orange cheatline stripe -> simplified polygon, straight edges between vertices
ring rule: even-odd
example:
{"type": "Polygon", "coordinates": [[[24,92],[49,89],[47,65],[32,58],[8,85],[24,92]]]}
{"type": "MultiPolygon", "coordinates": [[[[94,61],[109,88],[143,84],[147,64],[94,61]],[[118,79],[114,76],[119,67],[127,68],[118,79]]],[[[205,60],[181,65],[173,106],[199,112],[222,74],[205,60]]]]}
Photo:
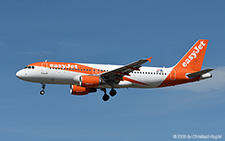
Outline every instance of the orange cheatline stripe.
{"type": "Polygon", "coordinates": [[[94,68],[79,64],[75,63],[71,63],[55,62],[36,62],[38,63],[34,63],[27,65],[30,66],[37,66],[51,68],[49,67],[54,68],[59,68],[63,70],[77,72],[89,74],[99,74],[103,72],[106,72],[101,70],[101,69],[94,68]],[[74,67],[74,71],[73,69],[74,67]],[[92,71],[89,71],[90,70],[92,71]]]}
{"type": "Polygon", "coordinates": [[[149,85],[135,80],[125,77],[123,77],[123,80],[128,81],[135,83],[144,85],[149,86],[149,85]]]}

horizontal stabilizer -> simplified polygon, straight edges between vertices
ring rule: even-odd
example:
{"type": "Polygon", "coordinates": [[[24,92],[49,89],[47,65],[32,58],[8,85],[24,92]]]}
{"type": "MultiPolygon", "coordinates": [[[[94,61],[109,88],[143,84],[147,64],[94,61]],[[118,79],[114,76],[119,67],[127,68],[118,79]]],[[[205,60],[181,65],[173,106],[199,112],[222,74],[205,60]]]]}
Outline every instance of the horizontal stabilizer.
{"type": "Polygon", "coordinates": [[[193,73],[187,74],[187,77],[191,79],[202,75],[207,73],[215,69],[206,69],[204,70],[193,73]]]}

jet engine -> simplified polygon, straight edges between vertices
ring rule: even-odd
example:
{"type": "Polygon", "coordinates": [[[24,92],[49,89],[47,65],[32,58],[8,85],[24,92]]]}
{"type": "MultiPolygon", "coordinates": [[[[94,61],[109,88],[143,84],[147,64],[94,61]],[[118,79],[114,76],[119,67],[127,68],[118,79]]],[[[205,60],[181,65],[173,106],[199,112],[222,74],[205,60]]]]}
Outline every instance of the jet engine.
{"type": "Polygon", "coordinates": [[[73,95],[87,95],[89,93],[95,92],[98,90],[95,88],[88,88],[75,85],[71,85],[70,88],[70,93],[73,95]]]}
{"type": "Polygon", "coordinates": [[[77,84],[82,87],[90,88],[94,88],[100,86],[98,85],[104,84],[104,81],[98,76],[80,75],[82,76],[78,76],[74,77],[74,81],[79,83],[77,84]]]}

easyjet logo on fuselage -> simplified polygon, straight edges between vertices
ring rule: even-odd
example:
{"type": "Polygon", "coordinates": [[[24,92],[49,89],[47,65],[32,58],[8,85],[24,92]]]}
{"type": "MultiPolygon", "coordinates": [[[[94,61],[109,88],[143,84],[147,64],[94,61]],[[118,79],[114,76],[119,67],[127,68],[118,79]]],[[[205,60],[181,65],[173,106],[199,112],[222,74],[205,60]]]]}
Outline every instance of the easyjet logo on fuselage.
{"type": "Polygon", "coordinates": [[[77,70],[78,66],[77,65],[65,64],[51,64],[48,66],[58,68],[73,68],[71,69],[76,68],[77,70]]]}
{"type": "Polygon", "coordinates": [[[182,64],[183,67],[187,67],[189,63],[190,64],[194,58],[197,58],[197,56],[200,52],[206,45],[206,42],[205,44],[202,40],[200,43],[200,45],[194,47],[194,51],[186,58],[188,59],[185,59],[185,60],[182,64]]]}

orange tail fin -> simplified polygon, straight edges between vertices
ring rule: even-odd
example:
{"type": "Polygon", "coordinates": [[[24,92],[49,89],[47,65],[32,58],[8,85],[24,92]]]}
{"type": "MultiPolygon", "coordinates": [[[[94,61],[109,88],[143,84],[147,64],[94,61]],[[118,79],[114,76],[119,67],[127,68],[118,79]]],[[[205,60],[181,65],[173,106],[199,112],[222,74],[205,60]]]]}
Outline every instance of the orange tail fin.
{"type": "Polygon", "coordinates": [[[192,47],[184,56],[175,66],[176,68],[192,70],[193,71],[200,71],[201,69],[205,54],[206,49],[208,44],[208,40],[201,39],[197,41],[192,47]]]}

